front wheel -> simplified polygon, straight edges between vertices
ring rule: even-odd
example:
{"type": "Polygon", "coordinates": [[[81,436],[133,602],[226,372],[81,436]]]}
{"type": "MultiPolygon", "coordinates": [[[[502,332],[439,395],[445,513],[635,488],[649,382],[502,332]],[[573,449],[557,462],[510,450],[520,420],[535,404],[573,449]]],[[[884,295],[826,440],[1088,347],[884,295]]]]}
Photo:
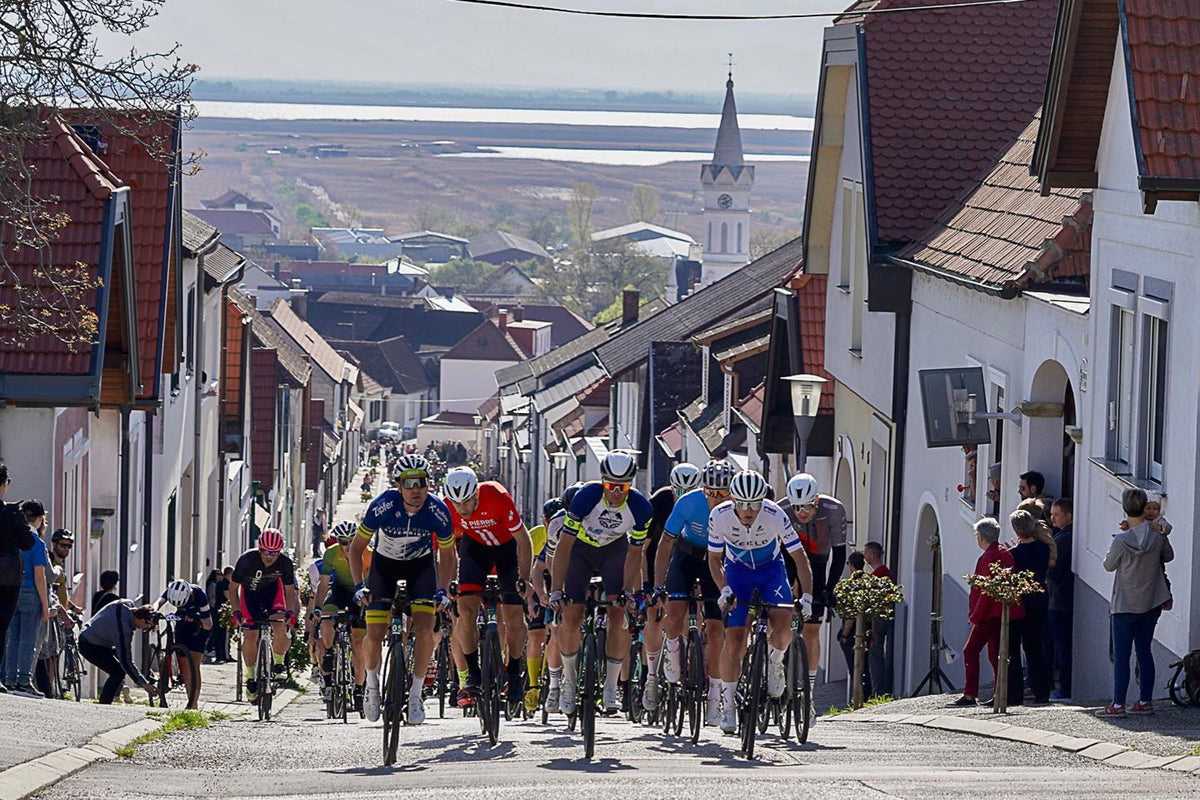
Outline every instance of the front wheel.
{"type": "Polygon", "coordinates": [[[806,743],[812,722],[812,687],[810,682],[807,647],[803,637],[797,633],[793,639],[788,660],[791,673],[788,679],[790,698],[791,714],[795,722],[797,741],[802,744],[806,743]]]}
{"type": "Polygon", "coordinates": [[[501,707],[504,702],[502,692],[500,664],[500,648],[498,634],[494,626],[489,625],[481,644],[480,651],[482,675],[482,690],[478,707],[482,730],[493,747],[498,742],[501,707]]]}
{"type": "Polygon", "coordinates": [[[583,677],[581,697],[578,704],[585,749],[585,758],[590,759],[595,755],[595,730],[598,674],[597,669],[597,641],[594,632],[589,631],[586,635],[583,651],[583,677]]]}
{"type": "Polygon", "coordinates": [[[629,669],[629,676],[623,688],[624,697],[628,707],[628,718],[631,723],[640,724],[644,715],[642,699],[645,677],[645,668],[642,662],[642,642],[633,642],[631,646],[628,659],[629,669]]]}
{"type": "Polygon", "coordinates": [[[274,690],[272,645],[269,636],[260,635],[256,662],[257,666],[256,670],[257,686],[258,691],[257,698],[259,721],[269,721],[274,690]]]}
{"type": "Polygon", "coordinates": [[[750,660],[748,678],[745,682],[746,690],[743,697],[740,722],[742,737],[742,751],[748,759],[753,759],[759,712],[763,687],[763,673],[765,669],[766,653],[766,636],[758,636],[755,641],[752,656],[750,660]]]}
{"type": "Polygon", "coordinates": [[[403,645],[398,641],[392,641],[389,646],[382,679],[383,693],[381,700],[382,704],[383,734],[383,756],[385,765],[390,766],[395,763],[397,755],[399,731],[404,721],[404,707],[406,680],[406,666],[403,645]]]}
{"type": "Polygon", "coordinates": [[[707,695],[706,684],[705,650],[702,638],[698,630],[689,633],[687,649],[687,680],[690,690],[688,709],[690,739],[693,744],[698,744],[704,721],[704,706],[707,695]]]}

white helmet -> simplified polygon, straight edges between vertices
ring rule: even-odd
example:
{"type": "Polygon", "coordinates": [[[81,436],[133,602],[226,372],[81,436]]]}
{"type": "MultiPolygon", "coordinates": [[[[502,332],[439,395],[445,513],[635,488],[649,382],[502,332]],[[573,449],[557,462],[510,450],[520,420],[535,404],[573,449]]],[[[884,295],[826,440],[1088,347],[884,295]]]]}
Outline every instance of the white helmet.
{"type": "Polygon", "coordinates": [[[790,504],[795,508],[813,503],[818,499],[818,485],[816,480],[811,474],[801,473],[792,477],[787,483],[786,492],[790,504]]]}
{"type": "Polygon", "coordinates": [[[734,474],[733,466],[728,461],[721,459],[713,459],[708,462],[703,471],[703,485],[706,490],[728,490],[734,474]]]}
{"type": "Polygon", "coordinates": [[[476,474],[471,468],[463,466],[454,468],[448,472],[444,480],[444,493],[446,498],[455,502],[462,503],[471,499],[477,492],[479,482],[476,474]]]}
{"type": "Polygon", "coordinates": [[[190,601],[193,591],[191,584],[184,580],[180,579],[176,579],[169,584],[166,593],[166,597],[168,602],[177,607],[181,607],[185,605],[190,601]]]}
{"type": "Polygon", "coordinates": [[[618,482],[631,482],[636,474],[637,470],[637,462],[633,455],[623,450],[612,450],[604,457],[600,465],[600,472],[603,480],[618,482]]]}
{"type": "Polygon", "coordinates": [[[699,487],[701,480],[700,470],[693,464],[685,462],[677,465],[670,472],[670,485],[680,494],[693,490],[699,487]]]}
{"type": "Polygon", "coordinates": [[[730,494],[735,501],[748,502],[757,502],[765,499],[768,492],[768,484],[761,474],[753,470],[745,470],[734,476],[730,486],[730,494]]]}

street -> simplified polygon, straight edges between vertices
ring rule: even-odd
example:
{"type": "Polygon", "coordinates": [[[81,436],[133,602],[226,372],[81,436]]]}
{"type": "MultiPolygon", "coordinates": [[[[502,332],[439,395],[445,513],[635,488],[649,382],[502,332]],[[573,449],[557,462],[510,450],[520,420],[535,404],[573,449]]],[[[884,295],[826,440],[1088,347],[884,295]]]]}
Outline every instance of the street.
{"type": "Polygon", "coordinates": [[[327,722],[317,693],[308,691],[267,724],[243,717],[213,722],[208,728],[182,732],[141,747],[133,758],[96,764],[35,796],[43,799],[177,797],[379,797],[420,792],[423,796],[454,798],[555,796],[585,798],[676,797],[903,798],[979,797],[994,798],[1185,796],[1200,795],[1200,783],[1195,776],[1160,770],[1119,769],[1050,749],[899,725],[863,724],[824,719],[815,726],[807,746],[782,743],[772,733],[760,739],[760,759],[748,764],[737,752],[737,740],[707,729],[698,747],[619,720],[602,719],[598,726],[597,760],[583,761],[580,735],[566,732],[560,716],[545,727],[533,721],[501,725],[501,743],[493,749],[483,745],[477,722],[454,711],[438,720],[434,702],[426,705],[432,716],[424,726],[404,729],[397,767],[381,767],[381,724],[327,722]]]}

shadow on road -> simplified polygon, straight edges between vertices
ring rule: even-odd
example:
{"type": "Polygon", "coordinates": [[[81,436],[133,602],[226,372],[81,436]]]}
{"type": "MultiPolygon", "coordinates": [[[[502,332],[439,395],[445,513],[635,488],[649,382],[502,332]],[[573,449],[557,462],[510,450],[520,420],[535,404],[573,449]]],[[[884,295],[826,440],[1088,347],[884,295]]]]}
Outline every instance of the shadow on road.
{"type": "Polygon", "coordinates": [[[340,769],[332,769],[322,770],[324,774],[341,775],[349,775],[369,777],[426,771],[429,768],[418,764],[407,764],[405,765],[362,767],[356,767],[340,769]]]}
{"type": "Polygon", "coordinates": [[[563,771],[572,771],[590,773],[607,773],[632,770],[637,769],[632,765],[623,763],[616,759],[606,758],[597,759],[589,761],[581,757],[577,759],[560,758],[551,760],[538,766],[544,769],[563,771]]]}

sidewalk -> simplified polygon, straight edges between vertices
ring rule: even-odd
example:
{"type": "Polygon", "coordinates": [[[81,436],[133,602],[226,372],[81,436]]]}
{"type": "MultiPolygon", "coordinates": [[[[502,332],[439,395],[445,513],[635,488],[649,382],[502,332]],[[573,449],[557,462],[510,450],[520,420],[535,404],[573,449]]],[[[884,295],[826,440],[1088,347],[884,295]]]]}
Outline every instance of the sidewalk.
{"type": "Polygon", "coordinates": [[[993,714],[990,707],[952,707],[959,694],[942,694],[904,699],[829,718],[828,721],[911,724],[1055,748],[1097,759],[1111,765],[1134,768],[1163,768],[1200,774],[1200,709],[1178,708],[1167,701],[1156,701],[1154,715],[1113,719],[1097,717],[1094,712],[1103,705],[1102,700],[1090,705],[1054,704],[1039,707],[1017,706],[1004,715],[993,714]]]}

